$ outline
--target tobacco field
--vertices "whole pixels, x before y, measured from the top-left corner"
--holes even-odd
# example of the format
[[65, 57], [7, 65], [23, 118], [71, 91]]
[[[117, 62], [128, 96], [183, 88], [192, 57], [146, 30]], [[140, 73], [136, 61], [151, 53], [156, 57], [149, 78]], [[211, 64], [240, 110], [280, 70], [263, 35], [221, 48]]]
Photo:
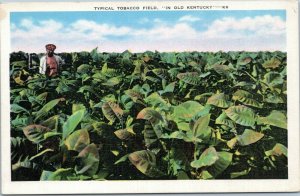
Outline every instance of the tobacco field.
[[43, 54], [38, 54], [29, 60], [29, 55], [23, 52], [11, 53], [10, 62], [11, 176], [13, 181], [66, 180], [148, 180], [253, 179], [288, 179], [287, 154], [287, 76], [286, 53], [278, 52], [157, 52], [132, 53], [128, 51], [121, 53], [99, 53], [95, 48], [92, 52], [68, 53], [59, 54], [65, 61], [59, 76], [50, 78], [38, 73], [39, 58]]

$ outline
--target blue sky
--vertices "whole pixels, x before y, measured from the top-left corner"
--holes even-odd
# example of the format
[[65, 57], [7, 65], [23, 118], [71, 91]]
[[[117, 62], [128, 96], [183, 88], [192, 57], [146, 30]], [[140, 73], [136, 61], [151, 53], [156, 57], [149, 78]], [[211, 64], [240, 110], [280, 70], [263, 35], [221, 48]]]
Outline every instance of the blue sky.
[[285, 50], [286, 46], [286, 31], [285, 26], [286, 18], [284, 10], [226, 11], [220, 11], [214, 10], [212, 11], [144, 11], [132, 12], [128, 11], [94, 12], [19, 12], [11, 13], [11, 43], [13, 51], [20, 50], [31, 52], [40, 52], [44, 50], [43, 46], [48, 43], [53, 43], [58, 46], [57, 51], [77, 51], [90, 50], [98, 46], [100, 51], [115, 52], [121, 52], [128, 49], [134, 52], [141, 52], [147, 50], [172, 51], [191, 51], [248, 50]]

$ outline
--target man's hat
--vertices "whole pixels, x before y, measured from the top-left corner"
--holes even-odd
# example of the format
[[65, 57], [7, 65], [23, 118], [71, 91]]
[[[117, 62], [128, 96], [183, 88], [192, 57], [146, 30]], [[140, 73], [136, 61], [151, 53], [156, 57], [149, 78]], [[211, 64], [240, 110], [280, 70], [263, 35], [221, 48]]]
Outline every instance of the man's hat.
[[56, 48], [57, 47], [53, 44], [48, 44], [45, 46], [47, 50], [49, 50], [54, 51]]

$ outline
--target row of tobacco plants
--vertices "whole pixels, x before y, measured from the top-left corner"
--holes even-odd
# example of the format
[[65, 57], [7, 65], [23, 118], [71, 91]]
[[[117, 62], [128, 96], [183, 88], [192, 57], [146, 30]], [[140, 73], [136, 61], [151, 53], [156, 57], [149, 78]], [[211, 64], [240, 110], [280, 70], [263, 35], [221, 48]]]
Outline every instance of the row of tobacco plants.
[[49, 78], [38, 73], [39, 57], [33, 55], [28, 61], [28, 55], [22, 52], [12, 53], [10, 58], [11, 148], [11, 166], [12, 180], [138, 180], [161, 179], [171, 180], [180, 179], [275, 179], [288, 177], [287, 162], [287, 110], [286, 53], [280, 52], [195, 52], [165, 53], [157, 52], [132, 53], [128, 51], [121, 53], [98, 53], [95, 48], [92, 52], [68, 53], [59, 54], [65, 61], [61, 73], [58, 77]]

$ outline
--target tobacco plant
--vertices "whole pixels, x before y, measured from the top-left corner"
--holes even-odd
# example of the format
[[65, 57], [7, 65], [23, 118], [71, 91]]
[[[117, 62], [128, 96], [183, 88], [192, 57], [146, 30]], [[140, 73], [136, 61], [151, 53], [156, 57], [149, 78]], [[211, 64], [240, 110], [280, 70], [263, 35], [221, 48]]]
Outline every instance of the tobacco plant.
[[65, 61], [61, 74], [57, 77], [49, 78], [38, 73], [39, 55], [34, 56], [29, 63], [28, 55], [22, 52], [12, 53], [10, 59], [11, 155], [11, 168], [12, 180], [134, 180], [157, 179], [173, 180], [178, 179], [269, 179], [288, 178], [287, 165], [287, 106], [286, 53], [280, 52], [169, 52], [157, 52], [132, 53], [128, 51], [121, 53], [98, 53], [96, 48], [92, 52], [68, 53], [59, 54]]

